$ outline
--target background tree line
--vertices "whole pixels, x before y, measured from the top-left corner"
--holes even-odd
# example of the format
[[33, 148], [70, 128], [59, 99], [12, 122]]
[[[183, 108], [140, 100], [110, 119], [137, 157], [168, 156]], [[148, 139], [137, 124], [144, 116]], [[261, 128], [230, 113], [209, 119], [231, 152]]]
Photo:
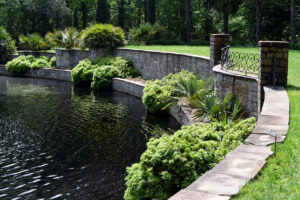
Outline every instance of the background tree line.
[[36, 32], [42, 35], [55, 29], [62, 29], [66, 27], [72, 26], [78, 29], [83, 29], [90, 24], [99, 23], [110, 23], [121, 27], [127, 31], [133, 28], [137, 28], [142, 24], [147, 22], [153, 25], [156, 23], [163, 26], [165, 33], [168, 37], [164, 40], [170, 39], [188, 43], [204, 44], [208, 42], [210, 33], [230, 33], [236, 42], [240, 44], [256, 43], [259, 40], [288, 40], [294, 43], [300, 39], [300, 0], [62, 0], [61, 0], [0, 0], [0, 25], [4, 26], [13, 38], [17, 38], [20, 34], [32, 33]]

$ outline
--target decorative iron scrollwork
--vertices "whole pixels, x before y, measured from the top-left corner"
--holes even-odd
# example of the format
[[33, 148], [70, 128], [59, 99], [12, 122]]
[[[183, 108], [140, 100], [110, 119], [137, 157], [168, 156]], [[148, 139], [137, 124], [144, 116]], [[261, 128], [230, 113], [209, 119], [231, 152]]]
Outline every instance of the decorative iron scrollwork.
[[223, 70], [234, 71], [245, 73], [247, 75], [249, 74], [258, 75], [259, 67], [259, 54], [253, 53], [244, 53], [236, 51], [230, 51], [230, 46], [226, 46], [221, 49], [221, 65]]

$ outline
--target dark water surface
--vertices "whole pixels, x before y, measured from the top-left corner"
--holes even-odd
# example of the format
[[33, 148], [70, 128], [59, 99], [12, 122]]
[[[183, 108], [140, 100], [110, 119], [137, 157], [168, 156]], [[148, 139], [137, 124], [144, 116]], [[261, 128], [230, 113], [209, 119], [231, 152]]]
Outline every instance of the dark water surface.
[[0, 199], [26, 199], [30, 200], [41, 199], [60, 199], [83, 200], [90, 199], [117, 200], [122, 199], [125, 188], [126, 167], [138, 161], [141, 154], [145, 151], [147, 138], [151, 137], [148, 130], [154, 129], [158, 130], [171, 128], [178, 129], [179, 125], [171, 118], [167, 116], [160, 117], [148, 115], [141, 101], [134, 97], [115, 92], [102, 92], [93, 95], [89, 89], [74, 89], [71, 83], [37, 79], [25, 79], [0, 76]]

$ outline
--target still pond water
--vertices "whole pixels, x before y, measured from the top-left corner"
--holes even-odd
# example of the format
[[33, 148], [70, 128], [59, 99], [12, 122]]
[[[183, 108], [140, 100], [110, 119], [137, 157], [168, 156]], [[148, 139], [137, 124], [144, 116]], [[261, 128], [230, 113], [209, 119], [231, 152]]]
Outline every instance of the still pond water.
[[143, 104], [139, 99], [116, 92], [104, 92], [93, 94], [86, 88], [76, 89], [70, 83], [38, 79], [25, 79], [0, 76], [0, 199], [19, 199], [32, 200], [39, 199], [104, 200], [118, 200], [122, 199], [125, 188], [126, 167], [138, 161], [140, 156], [146, 149], [146, 143], [150, 136], [149, 132], [154, 129], [158, 132], [165, 130], [171, 131], [179, 128], [178, 124], [171, 118], [167, 116], [154, 116], [147, 114]]

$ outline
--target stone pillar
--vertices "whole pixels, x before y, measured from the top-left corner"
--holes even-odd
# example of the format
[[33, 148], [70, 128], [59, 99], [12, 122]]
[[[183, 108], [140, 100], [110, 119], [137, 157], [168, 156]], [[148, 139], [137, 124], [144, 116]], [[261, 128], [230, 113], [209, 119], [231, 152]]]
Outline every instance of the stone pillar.
[[275, 86], [281, 86], [286, 87], [287, 85], [288, 67], [288, 60], [289, 42], [277, 41], [260, 41], [259, 44], [260, 66], [259, 75], [260, 85], [263, 86], [269, 85], [273, 85], [274, 79], [274, 73], [275, 75], [275, 80], [276, 78]]
[[210, 37], [210, 67], [211, 71], [214, 66], [218, 65], [221, 59], [221, 48], [225, 47], [225, 46], [229, 45], [230, 35], [228, 34], [211, 34]]

